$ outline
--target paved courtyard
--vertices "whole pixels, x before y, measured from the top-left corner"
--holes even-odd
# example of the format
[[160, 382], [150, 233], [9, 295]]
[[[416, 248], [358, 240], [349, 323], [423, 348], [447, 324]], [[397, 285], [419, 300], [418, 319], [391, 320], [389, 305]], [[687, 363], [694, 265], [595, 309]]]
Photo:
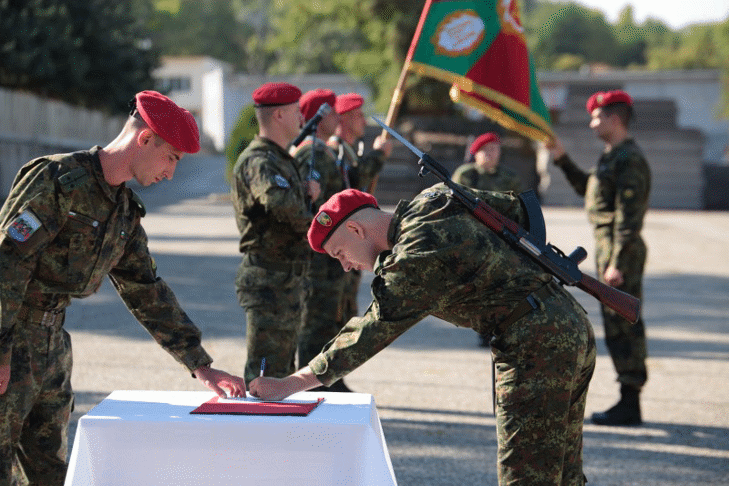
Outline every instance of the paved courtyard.
[[[729, 212], [654, 211], [648, 213], [644, 235], [649, 246], [644, 305], [649, 351], [649, 380], [642, 395], [644, 425], [639, 427], [601, 427], [586, 422], [584, 436], [585, 472], [591, 486], [626, 485], [692, 485], [729, 484], [729, 258], [725, 257], [729, 238]], [[496, 485], [495, 421], [492, 415], [489, 349], [479, 348], [477, 334], [428, 317], [346, 379], [351, 389], [374, 395], [399, 486], [482, 484]], [[241, 374], [245, 358], [245, 319], [235, 297], [234, 278], [240, 258], [237, 248], [238, 235], [222, 172], [222, 158], [198, 156], [183, 160], [173, 181], [139, 191], [149, 208], [143, 221], [160, 274], [172, 287], [185, 310], [203, 331], [203, 343], [219, 368]], [[76, 404], [71, 433], [79, 417], [114, 390], [202, 390], [201, 386], [158, 346], [134, 320], [107, 281], [98, 294], [70, 306], [66, 326], [73, 338]], [[598, 366], [588, 394], [587, 416], [611, 406], [618, 399], [618, 387], [604, 341], [597, 302], [577, 290], [576, 296], [590, 314], [598, 339]], [[593, 255], [591, 232], [582, 209], [546, 207], [547, 240], [567, 253], [579, 244]], [[368, 282], [372, 275], [365, 276], [359, 295], [361, 312], [370, 302]], [[580, 267], [594, 276], [590, 256]]]

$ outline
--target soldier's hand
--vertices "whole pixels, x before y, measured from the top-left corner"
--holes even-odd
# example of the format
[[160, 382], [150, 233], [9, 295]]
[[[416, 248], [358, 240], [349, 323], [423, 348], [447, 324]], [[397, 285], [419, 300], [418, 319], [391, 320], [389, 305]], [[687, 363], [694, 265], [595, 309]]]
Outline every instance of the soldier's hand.
[[550, 152], [554, 160], [561, 158], [566, 152], [560, 139], [555, 137], [546, 142], [546, 147]]
[[312, 201], [316, 201], [321, 193], [321, 186], [317, 181], [313, 180], [307, 180], [307, 193]]
[[393, 144], [391, 140], [387, 140], [383, 135], [380, 135], [374, 140], [373, 147], [376, 150], [382, 150], [386, 158], [392, 154]]
[[608, 267], [605, 271], [603, 276], [606, 283], [611, 286], [616, 287], [620, 286], [624, 283], [624, 279], [621, 271], [614, 267]]
[[271, 377], [260, 377], [254, 379], [250, 384], [250, 395], [266, 400], [278, 401], [290, 396], [293, 392], [288, 390], [286, 379], [275, 378]]
[[246, 385], [244, 379], [240, 377], [232, 375], [224, 371], [211, 368], [207, 366], [201, 366], [194, 371], [194, 375], [203, 385], [212, 390], [221, 398], [234, 397], [246, 397]]
[[6, 364], [4, 365], [0, 365], [0, 395], [3, 395], [7, 390], [8, 385], [10, 380], [10, 375], [11, 371], [10, 364]]

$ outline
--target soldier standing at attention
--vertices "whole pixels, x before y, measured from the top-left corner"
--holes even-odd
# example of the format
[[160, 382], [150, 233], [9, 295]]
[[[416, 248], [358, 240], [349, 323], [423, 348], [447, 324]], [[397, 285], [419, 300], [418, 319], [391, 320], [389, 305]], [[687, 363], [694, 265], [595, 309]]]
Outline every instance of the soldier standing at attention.
[[[582, 429], [587, 390], [595, 365], [596, 347], [591, 325], [581, 305], [531, 258], [515, 249], [472, 215], [444, 184], [438, 184], [418, 194], [412, 201], [401, 201], [393, 213], [380, 211], [375, 197], [351, 188], [335, 195], [322, 206], [307, 232], [311, 248], [337, 259], [345, 270], [365, 269], [376, 273], [371, 288], [374, 300], [363, 317], [351, 319], [340, 332], [306, 367], [284, 379], [259, 378], [250, 383], [250, 394], [268, 399], [280, 398], [299, 391], [334, 382], [360, 366], [429, 314], [478, 332], [493, 334], [492, 352], [497, 368], [496, 392], [497, 403], [498, 469], [499, 484], [560, 485], [583, 485], [585, 480], [582, 469]], [[473, 190], [474, 194], [504, 215], [523, 225], [527, 218], [518, 198], [507, 194]]]
[[[632, 99], [624, 91], [596, 92], [587, 101], [586, 108], [591, 117], [590, 126], [606, 146], [596, 168], [589, 173], [584, 172], [569, 158], [560, 140], [556, 138], [549, 146], [555, 165], [561, 168], [570, 183], [578, 194], [584, 197], [589, 220], [594, 227], [597, 269], [600, 280], [642, 300], [642, 280], [647, 252], [646, 246], [640, 234], [648, 204], [651, 179], [650, 169], [642, 152], [630, 136], [627, 128], [632, 116]], [[607, 411], [593, 414], [592, 423], [603, 425], [637, 425], [642, 423], [639, 394], [647, 379], [645, 326], [642, 317], [634, 324], [622, 318], [606, 306], [602, 306], [606, 342], [621, 385], [621, 397], [618, 403]]]
[[[337, 96], [335, 108], [339, 116], [339, 121], [334, 136], [330, 137], [327, 143], [337, 154], [337, 161], [340, 166], [349, 176], [349, 184], [347, 188], [357, 188], [366, 193], [383, 166], [385, 158], [389, 157], [392, 151], [392, 142], [379, 135], [374, 141], [372, 151], [364, 153], [362, 149], [355, 151], [354, 146], [365, 135], [366, 121], [361, 108], [364, 102], [363, 97], [355, 92]], [[361, 280], [361, 270], [352, 270], [345, 275], [346, 280], [341, 309], [341, 315], [338, 320], [337, 331], [351, 318], [359, 315], [357, 298]]]
[[[342, 303], [346, 280], [346, 275], [339, 264], [326, 256], [313, 252], [309, 249], [311, 256], [311, 263], [307, 276], [307, 288], [303, 316], [303, 325], [298, 350], [300, 364], [306, 363], [320, 352], [326, 343], [337, 334], [341, 326]], [[348, 187], [347, 173], [337, 163], [337, 157], [325, 141], [335, 132], [339, 119], [335, 109], [336, 96], [333, 91], [326, 89], [316, 89], [302, 95], [299, 105], [307, 122], [314, 117], [321, 106], [326, 103], [333, 109], [319, 123], [315, 134], [306, 138], [298, 147], [292, 149], [301, 168], [306, 172], [312, 166], [321, 186], [321, 195], [314, 203], [314, 211], [332, 195]], [[342, 380], [325, 389], [331, 391], [346, 392], [351, 391]]]
[[236, 279], [236, 286], [239, 302], [246, 312], [246, 337], [247, 357], [244, 375], [247, 381], [259, 375], [262, 358], [266, 359], [266, 374], [272, 376], [285, 376], [295, 369], [295, 356], [300, 331], [304, 290], [304, 277], [309, 264], [310, 251], [306, 241], [306, 232], [312, 217], [309, 201], [319, 195], [319, 184], [315, 181], [307, 181], [299, 171], [296, 162], [285, 149], [298, 134], [303, 120], [298, 103], [301, 93], [299, 88], [287, 83], [267, 83], [256, 89], [252, 95], [260, 132], [240, 155], [233, 169], [232, 195], [237, 225], [241, 235], [239, 248], [243, 256]]
[[145, 213], [143, 203], [124, 183], [134, 178], [144, 186], [171, 178], [182, 155], [199, 151], [198, 127], [192, 115], [158, 92], [144, 91], [136, 94], [130, 116], [117, 138], [104, 147], [97, 146], [87, 151], [41, 157], [27, 163], [18, 173], [0, 215], [0, 485], [62, 485], [65, 479], [68, 426], [73, 404], [71, 381], [72, 356], [70, 336], [63, 328], [65, 310], [73, 299], [94, 295], [107, 275], [128, 308], [158, 343], [199, 380], [220, 396], [245, 396], [245, 382], [240, 378], [209, 367], [213, 360], [201, 346], [201, 333], [177, 303], [171, 289], [157, 274], [141, 219]]
[[522, 190], [521, 183], [517, 174], [511, 170], [500, 165], [501, 151], [501, 141], [499, 135], [493, 132], [487, 132], [475, 139], [469, 149], [473, 162], [464, 164], [457, 168], [452, 177], [454, 182], [476, 189], [503, 192], [511, 191], [518, 195]]

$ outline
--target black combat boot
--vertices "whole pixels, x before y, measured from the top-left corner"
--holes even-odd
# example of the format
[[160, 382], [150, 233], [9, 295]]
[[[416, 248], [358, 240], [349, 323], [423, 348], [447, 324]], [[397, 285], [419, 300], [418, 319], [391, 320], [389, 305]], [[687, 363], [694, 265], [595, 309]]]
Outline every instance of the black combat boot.
[[592, 423], [600, 425], [640, 425], [642, 422], [639, 399], [640, 390], [636, 388], [625, 385], [621, 385], [621, 398], [619, 402], [611, 408], [604, 412], [597, 412], [592, 415]]

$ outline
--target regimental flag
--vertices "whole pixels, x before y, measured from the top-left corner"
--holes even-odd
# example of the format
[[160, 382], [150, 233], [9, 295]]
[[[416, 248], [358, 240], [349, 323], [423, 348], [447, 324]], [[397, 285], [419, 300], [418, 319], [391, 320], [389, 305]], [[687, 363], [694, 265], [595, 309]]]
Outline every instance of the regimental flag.
[[427, 0], [406, 60], [405, 69], [452, 84], [450, 94], [452, 99], [479, 110], [504, 127], [537, 140], [545, 140], [552, 137], [549, 113], [540, 94], [532, 62], [527, 49], [517, 0]]

